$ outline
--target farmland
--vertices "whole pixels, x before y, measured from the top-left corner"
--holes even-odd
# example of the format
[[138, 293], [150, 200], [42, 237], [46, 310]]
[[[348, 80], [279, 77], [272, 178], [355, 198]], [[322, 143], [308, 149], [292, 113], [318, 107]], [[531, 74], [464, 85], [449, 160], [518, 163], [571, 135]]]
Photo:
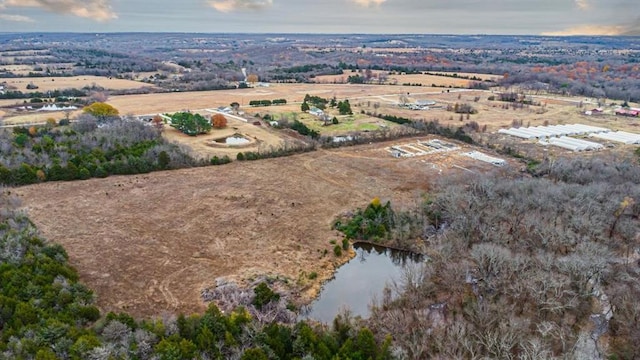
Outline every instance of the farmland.
[[[453, 77], [453, 73], [439, 73], [446, 76], [423, 74], [390, 74], [387, 72], [377, 70], [371, 71], [372, 81], [374, 83], [380, 82], [386, 84], [411, 84], [429, 87], [433, 86], [440, 87], [469, 87], [472, 81], [457, 77]], [[344, 74], [336, 75], [326, 75], [318, 76], [313, 79], [315, 83], [346, 83], [349, 76], [364, 75], [360, 72], [345, 72]], [[468, 77], [475, 77], [479, 79], [499, 79], [497, 75], [483, 74], [459, 74], [457, 75]]]
[[[122, 79], [112, 78], [98, 76], [82, 75], [84, 76], [62, 77], [23, 77], [15, 79], [9, 79], [5, 80], [7, 85], [23, 92], [34, 92], [36, 91], [43, 92], [73, 88], [80, 89], [87, 87], [99, 87], [111, 90], [137, 89], [151, 86], [146, 83]], [[29, 84], [37, 86], [37, 89], [26, 89]]]
[[[366, 204], [375, 196], [394, 201], [399, 206], [412, 204], [443, 171], [450, 175], [471, 170], [492, 171], [495, 167], [454, 154], [441, 154], [409, 159], [394, 159], [385, 149], [391, 143], [370, 145], [331, 151], [322, 151], [284, 158], [251, 162], [239, 162], [224, 166], [160, 172], [130, 177], [112, 177], [79, 182], [49, 183], [18, 188], [14, 191], [22, 198], [33, 220], [46, 237], [64, 246], [85, 282], [96, 292], [99, 306], [106, 311], [126, 311], [138, 316], [150, 316], [163, 311], [190, 313], [203, 310], [205, 306], [200, 297], [200, 290], [213, 285], [217, 276], [244, 281], [261, 274], [286, 278], [300, 294], [300, 299], [308, 299], [315, 294], [321, 281], [331, 277], [335, 266], [345, 260], [324, 252], [331, 249], [329, 241], [340, 236], [330, 228], [334, 218], [341, 213]], [[309, 281], [304, 274], [318, 272], [318, 279]]]

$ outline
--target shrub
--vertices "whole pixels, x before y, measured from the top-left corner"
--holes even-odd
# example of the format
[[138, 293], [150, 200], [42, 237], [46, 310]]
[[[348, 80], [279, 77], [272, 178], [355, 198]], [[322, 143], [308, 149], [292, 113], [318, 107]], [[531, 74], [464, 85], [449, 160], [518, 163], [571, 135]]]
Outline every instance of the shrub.
[[337, 258], [338, 257], [342, 256], [342, 249], [339, 245], [335, 245], [333, 249], [334, 254]]
[[161, 169], [166, 169], [169, 165], [171, 159], [167, 152], [165, 151], [161, 151], [158, 155], [158, 167]]
[[213, 128], [220, 129], [225, 128], [227, 125], [227, 120], [225, 116], [221, 114], [216, 114], [211, 117], [211, 121]]
[[255, 296], [252, 303], [258, 309], [262, 309], [263, 306], [273, 301], [277, 301], [280, 299], [280, 295], [276, 293], [264, 282], [261, 282], [254, 290]]

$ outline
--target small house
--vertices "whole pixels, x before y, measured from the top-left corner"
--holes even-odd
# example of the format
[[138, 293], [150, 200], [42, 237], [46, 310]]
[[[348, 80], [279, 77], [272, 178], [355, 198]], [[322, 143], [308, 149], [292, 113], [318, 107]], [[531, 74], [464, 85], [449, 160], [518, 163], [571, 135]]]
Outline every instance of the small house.
[[320, 109], [316, 107], [311, 107], [309, 111], [309, 114], [319, 117], [322, 117], [324, 114], [323, 110]]

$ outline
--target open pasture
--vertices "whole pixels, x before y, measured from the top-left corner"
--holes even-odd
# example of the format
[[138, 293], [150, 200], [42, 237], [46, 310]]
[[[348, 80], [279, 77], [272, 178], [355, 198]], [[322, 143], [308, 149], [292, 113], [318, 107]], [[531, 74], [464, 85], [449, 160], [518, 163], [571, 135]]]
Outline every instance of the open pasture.
[[[340, 237], [330, 226], [337, 215], [366, 205], [375, 197], [393, 201], [397, 208], [410, 205], [444, 172], [461, 174], [470, 171], [493, 171], [495, 167], [462, 156], [443, 153], [418, 158], [396, 159], [385, 150], [392, 142], [303, 154], [284, 158], [247, 162], [235, 162], [229, 165], [169, 171], [127, 177], [121, 176], [72, 182], [51, 182], [15, 189], [31, 218], [46, 237], [64, 246], [70, 256], [71, 264], [78, 269], [83, 282], [96, 292], [98, 304], [104, 311], [126, 311], [137, 316], [157, 315], [163, 311], [190, 313], [203, 310], [206, 306], [201, 299], [199, 291], [212, 285], [219, 276], [242, 281], [263, 274], [286, 278], [303, 301], [315, 295], [322, 281], [332, 276], [335, 266], [346, 260], [332, 255], [330, 241]], [[304, 275], [315, 271], [319, 277], [312, 281]]]

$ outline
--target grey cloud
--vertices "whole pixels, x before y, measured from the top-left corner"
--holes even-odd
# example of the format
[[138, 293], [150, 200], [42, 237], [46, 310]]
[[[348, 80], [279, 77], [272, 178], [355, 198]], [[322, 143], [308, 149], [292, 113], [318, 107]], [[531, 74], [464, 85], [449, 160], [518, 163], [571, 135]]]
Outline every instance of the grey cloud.
[[221, 12], [230, 12], [240, 10], [261, 10], [273, 6], [273, 0], [213, 0], [208, 2], [213, 8]]
[[31, 18], [26, 16], [20, 15], [4, 14], [0, 13], [0, 20], [10, 21], [15, 22], [34, 22], [36, 21]]
[[117, 18], [111, 7], [109, 0], [4, 0], [0, 2], [0, 8], [40, 8], [46, 11], [64, 14], [69, 14], [80, 17], [92, 19], [98, 21], [107, 21]]

